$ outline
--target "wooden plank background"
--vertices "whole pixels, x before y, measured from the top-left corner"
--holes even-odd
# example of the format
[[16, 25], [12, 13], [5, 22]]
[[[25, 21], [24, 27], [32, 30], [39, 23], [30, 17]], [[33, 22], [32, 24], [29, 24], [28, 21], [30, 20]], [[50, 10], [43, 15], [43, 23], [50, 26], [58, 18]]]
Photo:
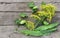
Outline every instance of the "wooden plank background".
[[[27, 6], [28, 2], [34, 1], [37, 6], [39, 6], [41, 3], [43, 1], [47, 3], [51, 3], [55, 5], [57, 7], [56, 14], [55, 18], [52, 20], [55, 20], [53, 21], [58, 20], [56, 21], [60, 23], [60, 0], [0, 0], [0, 38], [60, 38], [59, 34], [60, 35], [59, 31], [60, 33], [59, 29], [60, 31], [60, 27], [58, 27], [58, 32], [52, 34], [52, 35], [40, 37], [36, 37], [26, 36], [21, 34], [15, 33], [16, 26], [14, 22], [15, 19], [20, 17], [19, 16], [18, 17], [19, 13], [24, 12], [29, 16], [31, 13], [31, 9]], [[21, 29], [25, 27], [20, 27], [22, 28], [18, 28]]]
[[[9, 2], [11, 3], [4, 2], [2, 3], [1, 1], [0, 6], [0, 11], [30, 11], [32, 10], [28, 7], [27, 3], [28, 5], [28, 2], [15, 2], [17, 3]], [[60, 4], [60, 3], [55, 2], [57, 3], [53, 2], [48, 2], [46, 3], [51, 3], [57, 7], [57, 11], [60, 11], [60, 6], [59, 8]], [[41, 2], [35, 2], [36, 5], [39, 6]]]

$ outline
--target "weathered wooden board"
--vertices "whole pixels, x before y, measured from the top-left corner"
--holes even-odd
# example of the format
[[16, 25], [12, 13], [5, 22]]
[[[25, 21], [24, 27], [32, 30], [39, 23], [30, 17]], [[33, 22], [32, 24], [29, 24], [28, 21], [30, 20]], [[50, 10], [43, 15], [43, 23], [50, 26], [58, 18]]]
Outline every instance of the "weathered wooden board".
[[43, 1], [48, 2], [55, 1], [53, 0], [0, 0], [0, 2], [31, 2], [29, 1], [41, 2]]
[[[27, 36], [20, 33], [12, 33], [9, 38], [60, 38], [60, 26], [59, 26], [57, 31], [51, 34], [51, 35], [38, 37], [31, 36]], [[20, 27], [20, 29], [22, 28], [24, 27]]]
[[[15, 22], [14, 22], [18, 17], [19, 19], [19, 13], [21, 12], [0, 12], [0, 25], [4, 25], [2, 26], [6, 25], [4, 26], [9, 25], [15, 25]], [[25, 13], [29, 16], [31, 14], [29, 13]]]
[[[53, 21], [56, 21], [60, 23], [60, 6], [60, 0], [0, 0], [0, 38], [60, 38], [60, 25], [58, 28], [58, 32], [52, 33], [52, 34], [48, 36], [38, 37], [26, 36], [20, 33], [21, 34], [16, 33], [16, 31], [15, 30], [17, 26], [16, 25], [14, 22], [16, 18], [19, 18], [19, 13], [24, 12], [26, 12], [27, 15], [30, 16], [32, 10], [27, 6], [28, 2], [34, 1], [37, 6], [39, 6], [41, 3], [43, 1], [47, 3], [51, 3], [55, 5], [57, 8], [57, 10], [55, 11], [59, 11], [59, 12], [56, 12], [56, 14], [55, 19], [54, 17]], [[21, 28], [17, 28], [20, 30], [27, 29], [24, 27], [19, 27]], [[29, 18], [27, 19], [31, 21], [33, 19]]]
[[29, 11], [31, 10], [27, 7], [27, 3], [13, 3], [11, 4], [0, 4], [0, 11]]
[[[10, 26], [15, 25], [15, 22], [14, 22], [18, 17], [19, 19], [19, 13], [21, 12], [0, 12], [0, 25], [5, 26], [12, 25]], [[57, 13], [56, 18], [55, 16], [54, 21], [58, 20], [56, 21], [59, 22], [60, 22], [60, 13]], [[25, 13], [29, 16], [30, 16], [31, 13]], [[27, 19], [31, 21], [33, 19], [29, 18]]]
[[0, 2], [32, 2], [30, 1], [39, 2], [43, 2], [41, 1], [50, 2], [60, 2], [60, 0], [0, 0]]
[[9, 37], [14, 31], [16, 29], [15, 26], [0, 26], [0, 38], [9, 38]]
[[[28, 4], [27, 2], [21, 2], [19, 3], [10, 3], [0, 4], [0, 11], [21, 11], [19, 12], [24, 11], [30, 11], [32, 10], [28, 7], [27, 3]], [[53, 4], [57, 7], [57, 11], [60, 11], [60, 3], [51, 3]], [[38, 6], [42, 3], [34, 3]]]

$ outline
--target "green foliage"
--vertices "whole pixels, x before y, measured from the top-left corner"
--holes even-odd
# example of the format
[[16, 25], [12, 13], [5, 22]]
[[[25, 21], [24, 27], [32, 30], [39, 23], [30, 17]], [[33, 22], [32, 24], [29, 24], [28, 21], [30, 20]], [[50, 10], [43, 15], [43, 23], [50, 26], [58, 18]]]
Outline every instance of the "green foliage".
[[35, 6], [32, 8], [32, 12], [35, 13], [37, 12], [38, 8], [39, 7]]
[[26, 23], [26, 20], [17, 19], [16, 21], [15, 19], [15, 23], [19, 26], [22, 25]]
[[27, 17], [28, 16], [24, 13], [20, 13], [19, 16], [23, 18]]
[[41, 4], [42, 5], [46, 5], [46, 4], [43, 0]]
[[58, 23], [54, 23], [52, 24], [51, 24], [47, 26], [41, 26], [32, 31], [30, 30], [23, 30], [18, 32], [20, 32], [26, 35], [37, 36], [39, 36], [48, 35], [57, 30], [56, 25], [57, 27]]
[[42, 36], [51, 34], [52, 32], [57, 30], [57, 28], [53, 28], [53, 29], [42, 31], [44, 30], [40, 31], [35, 31], [37, 30], [33, 31], [29, 30], [26, 30], [18, 31], [26, 35], [35, 36]]
[[[45, 14], [44, 16], [48, 18], [47, 19], [50, 23], [52, 19], [55, 14], [56, 8], [54, 5], [50, 4], [45, 4], [47, 5], [41, 5], [40, 7], [41, 9], [42, 11], [40, 12], [39, 12], [37, 12], [41, 14], [41, 13], [43, 11], [44, 11], [44, 13], [42, 15]], [[40, 16], [40, 15], [39, 15], [39, 16]]]
[[23, 25], [26, 23], [26, 20], [22, 20], [28, 16], [24, 13], [20, 13], [19, 15], [21, 18], [16, 19], [15, 22], [18, 26]]
[[26, 27], [30, 30], [34, 30], [35, 26], [33, 22], [29, 21], [26, 22]]
[[45, 30], [50, 29], [55, 27], [60, 23], [52, 23], [54, 24], [44, 25], [39, 27], [34, 30]]
[[57, 30], [57, 28], [51, 28], [53, 29], [44, 30], [42, 31], [43, 35], [49, 35], [53, 32]]
[[26, 20], [21, 20], [20, 24], [25, 24], [26, 22]]
[[43, 22], [44, 25], [48, 25], [49, 23], [46, 21]]
[[37, 6], [35, 6], [34, 2], [30, 2], [29, 4], [28, 2], [28, 6], [32, 9], [32, 12], [31, 16], [28, 16], [33, 18], [34, 18], [34, 21], [33, 22], [26, 20], [23, 19], [27, 17], [27, 15], [25, 13], [21, 13], [18, 15], [22, 18], [20, 19], [18, 19], [14, 22], [16, 22], [16, 24], [20, 26], [21, 25], [25, 25], [28, 30], [24, 30], [18, 31], [26, 35], [37, 36], [41, 36], [48, 35], [57, 30], [57, 28], [55, 27], [57, 27], [59, 23], [54, 23], [50, 24], [52, 20], [53, 16], [54, 17], [56, 9], [54, 5], [50, 4], [46, 4], [45, 2], [42, 2], [40, 6], [40, 8], [39, 10]]
[[38, 9], [37, 5], [36, 7], [34, 3], [35, 2], [31, 2], [29, 3], [28, 4], [28, 5], [32, 10], [33, 13], [36, 13]]
[[34, 5], [33, 10], [35, 10], [39, 7], [35, 6]]
[[42, 19], [38, 16], [33, 14], [30, 16], [37, 20], [41, 20]]
[[23, 31], [18, 31], [26, 35], [37, 36], [41, 36], [43, 34], [39, 31], [35, 31], [27, 30], [21, 30]]
[[16, 19], [15, 22], [17, 25], [21, 25], [20, 24], [21, 19]]
[[34, 2], [30, 2], [29, 4], [28, 2], [28, 6], [31, 8], [33, 8], [35, 6]]

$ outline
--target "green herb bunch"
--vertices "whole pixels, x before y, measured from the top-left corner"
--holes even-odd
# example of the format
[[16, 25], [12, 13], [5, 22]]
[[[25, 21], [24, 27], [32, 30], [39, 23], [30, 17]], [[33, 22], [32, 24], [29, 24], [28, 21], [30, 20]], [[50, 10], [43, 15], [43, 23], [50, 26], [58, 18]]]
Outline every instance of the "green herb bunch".
[[28, 3], [29, 8], [32, 9], [32, 13], [30, 17], [34, 19], [34, 21], [33, 22], [25, 20], [26, 19], [28, 18], [28, 15], [24, 13], [20, 13], [19, 16], [21, 17], [14, 22], [18, 25], [18, 27], [22, 25], [25, 26], [26, 26], [27, 30], [21, 30], [17, 32], [20, 32], [26, 35], [35, 36], [41, 36], [48, 35], [57, 30], [57, 28], [55, 27], [57, 27], [59, 23], [55, 22], [56, 23], [51, 23], [52, 19], [55, 15], [56, 7], [55, 6], [51, 4], [47, 4], [44, 2], [42, 2], [40, 6], [40, 11], [38, 8], [34, 3], [35, 2], [32, 2]]

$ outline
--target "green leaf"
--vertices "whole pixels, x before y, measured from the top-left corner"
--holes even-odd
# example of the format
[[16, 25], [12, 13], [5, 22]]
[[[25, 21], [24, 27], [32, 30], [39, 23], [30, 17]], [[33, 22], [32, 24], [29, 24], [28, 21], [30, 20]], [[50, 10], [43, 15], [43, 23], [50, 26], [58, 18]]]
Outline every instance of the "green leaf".
[[19, 16], [25, 18], [27, 15], [24, 13], [20, 13]]
[[36, 10], [32, 10], [32, 14], [36, 13], [38, 11]]
[[26, 20], [16, 19], [15, 22], [17, 25], [21, 25], [26, 23]]
[[34, 30], [35, 26], [33, 22], [29, 21], [26, 22], [26, 27], [30, 30]]
[[41, 36], [43, 34], [39, 31], [35, 31], [27, 30], [21, 30], [23, 31], [18, 31], [26, 35], [35, 36]]
[[34, 2], [29, 2], [28, 5], [31, 9], [32, 8], [35, 6]]
[[44, 26], [46, 25], [41, 26], [34, 30], [45, 30], [50, 29], [55, 27], [60, 23], [54, 23], [49, 25]]
[[46, 21], [43, 22], [44, 25], [48, 25], [49, 23]]
[[57, 28], [53, 28], [53, 29], [43, 31], [42, 29], [42, 31], [38, 31], [34, 30], [35, 31], [28, 30], [24, 30], [18, 31], [26, 35], [35, 36], [40, 36], [52, 34], [50, 33], [57, 30]]
[[35, 13], [38, 11], [38, 7], [36, 6], [35, 5], [32, 9], [32, 12]]
[[15, 22], [17, 25], [21, 25], [20, 24], [21, 19], [16, 19]]
[[42, 1], [41, 5], [46, 5], [46, 3]]
[[34, 5], [33, 10], [37, 10], [37, 8], [39, 7], [35, 6]]
[[53, 32], [57, 30], [57, 28], [51, 28], [53, 29], [43, 30], [42, 29], [42, 33], [45, 35], [49, 35]]
[[26, 22], [26, 20], [21, 20], [20, 24], [25, 24]]

